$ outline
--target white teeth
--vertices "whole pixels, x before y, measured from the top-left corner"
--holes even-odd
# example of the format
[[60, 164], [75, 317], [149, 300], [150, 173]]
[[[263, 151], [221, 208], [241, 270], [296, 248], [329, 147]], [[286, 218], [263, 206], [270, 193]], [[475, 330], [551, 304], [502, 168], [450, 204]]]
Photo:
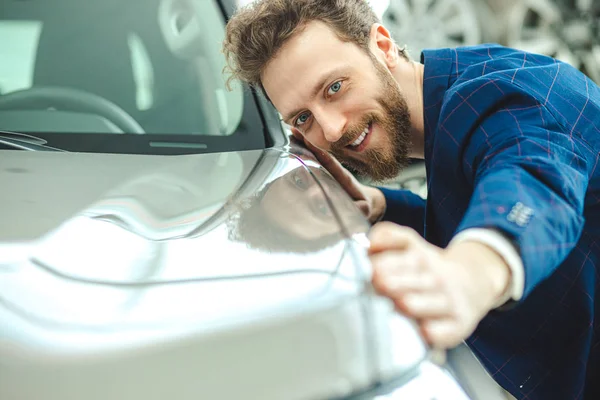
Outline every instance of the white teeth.
[[362, 143], [366, 136], [366, 134], [364, 131], [351, 145], [355, 147], [359, 146]]
[[363, 132], [352, 144], [351, 142], [351, 146], [356, 147], [360, 145], [363, 141], [368, 133], [369, 129], [368, 125], [363, 131]]

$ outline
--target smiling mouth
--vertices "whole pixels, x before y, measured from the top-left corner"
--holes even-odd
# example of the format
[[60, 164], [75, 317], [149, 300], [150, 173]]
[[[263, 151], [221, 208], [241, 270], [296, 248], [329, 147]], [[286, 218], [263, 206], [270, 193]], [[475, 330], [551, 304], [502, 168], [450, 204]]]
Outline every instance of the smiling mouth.
[[347, 146], [349, 148], [354, 151], [358, 151], [359, 152], [363, 150], [366, 146], [368, 142], [367, 138], [370, 138], [370, 135], [372, 131], [372, 123], [369, 123], [367, 126], [358, 137], [358, 138]]

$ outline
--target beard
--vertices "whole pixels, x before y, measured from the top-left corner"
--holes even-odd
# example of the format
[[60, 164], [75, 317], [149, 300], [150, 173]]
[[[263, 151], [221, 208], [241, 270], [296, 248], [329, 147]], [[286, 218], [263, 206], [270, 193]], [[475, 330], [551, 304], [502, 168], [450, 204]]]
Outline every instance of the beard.
[[[409, 163], [409, 154], [411, 146], [410, 136], [411, 122], [407, 103], [400, 90], [397, 83], [387, 69], [383, 66], [372, 56], [372, 60], [381, 85], [380, 96], [376, 99], [381, 107], [381, 112], [365, 114], [358, 123], [349, 127], [341, 139], [331, 145], [330, 152], [336, 158], [346, 167], [359, 176], [369, 178], [374, 181], [379, 182], [395, 178]], [[348, 149], [344, 145], [360, 135], [368, 124], [377, 124], [384, 132], [388, 142], [377, 148], [369, 148], [363, 152], [365, 160], [359, 160], [348, 156]]]

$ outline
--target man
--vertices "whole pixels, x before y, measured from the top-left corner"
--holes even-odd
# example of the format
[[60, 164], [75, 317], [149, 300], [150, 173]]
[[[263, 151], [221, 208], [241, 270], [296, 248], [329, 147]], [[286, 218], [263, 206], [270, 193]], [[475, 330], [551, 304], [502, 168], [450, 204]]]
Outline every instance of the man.
[[[420, 64], [412, 61], [395, 43], [364, 0], [259, 0], [235, 14], [228, 24], [224, 48], [233, 76], [263, 91], [298, 137], [302, 138], [353, 197], [360, 201], [370, 221], [389, 220], [372, 227], [370, 255], [375, 289], [394, 301], [399, 310], [417, 321], [426, 340], [436, 347], [451, 347], [465, 339], [495, 379], [518, 399], [600, 399], [600, 357], [598, 288], [600, 256], [600, 89], [574, 68], [550, 58], [496, 46], [483, 46], [423, 51]], [[367, 187], [358, 184], [337, 162], [377, 180], [392, 178], [405, 166], [409, 157], [424, 158], [427, 168], [428, 202], [407, 193]]]

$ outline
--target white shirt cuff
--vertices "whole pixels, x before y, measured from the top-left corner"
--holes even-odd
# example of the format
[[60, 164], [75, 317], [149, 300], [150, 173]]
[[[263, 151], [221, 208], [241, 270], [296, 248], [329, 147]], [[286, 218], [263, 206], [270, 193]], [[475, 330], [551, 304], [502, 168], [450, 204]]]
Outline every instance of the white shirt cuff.
[[497, 230], [486, 228], [470, 228], [459, 233], [452, 239], [451, 243], [455, 244], [466, 240], [479, 242], [488, 246], [498, 253], [504, 260], [509, 267], [511, 272], [511, 279], [505, 293], [499, 299], [494, 308], [500, 307], [511, 299], [517, 301], [522, 298], [524, 290], [524, 268], [522, 260], [516, 247], [506, 236]]

